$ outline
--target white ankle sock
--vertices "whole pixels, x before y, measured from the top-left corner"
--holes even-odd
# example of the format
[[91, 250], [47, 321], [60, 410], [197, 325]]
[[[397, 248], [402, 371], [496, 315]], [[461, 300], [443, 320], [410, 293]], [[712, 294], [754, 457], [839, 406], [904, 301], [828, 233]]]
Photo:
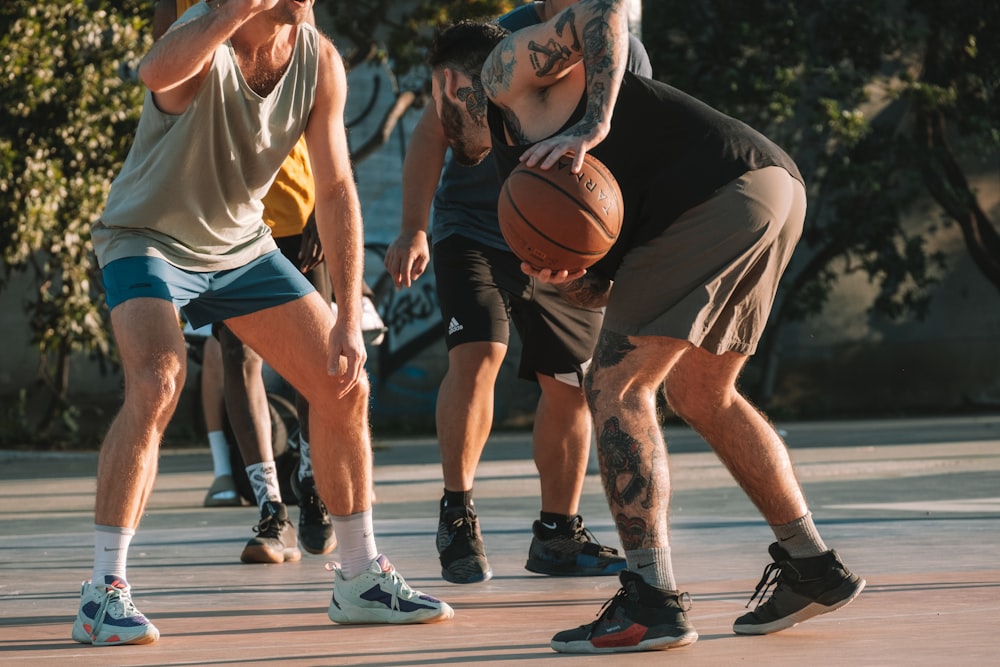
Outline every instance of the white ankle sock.
[[265, 502], [270, 501], [278, 503], [282, 502], [281, 494], [276, 465], [273, 461], [268, 461], [245, 466], [259, 509], [263, 509]]
[[115, 575], [126, 581], [126, 569], [128, 548], [135, 533], [133, 529], [113, 526], [95, 525], [95, 550], [94, 567], [91, 580], [95, 585], [104, 585], [106, 575]]
[[372, 510], [368, 510], [344, 517], [331, 516], [334, 531], [338, 541], [341, 559], [341, 570], [346, 579], [354, 578], [365, 571], [368, 567], [379, 555], [375, 544], [372, 515]]
[[214, 474], [215, 478], [224, 475], [232, 475], [232, 470], [230, 456], [229, 444], [223, 431], [212, 431], [207, 434], [213, 463]]

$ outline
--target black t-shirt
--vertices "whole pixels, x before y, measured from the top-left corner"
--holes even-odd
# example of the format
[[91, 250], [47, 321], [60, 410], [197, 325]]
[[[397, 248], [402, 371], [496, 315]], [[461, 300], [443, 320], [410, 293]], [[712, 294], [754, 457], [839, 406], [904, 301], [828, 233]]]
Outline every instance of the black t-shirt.
[[[591, 269], [612, 279], [627, 250], [657, 236], [684, 212], [707, 200], [715, 191], [747, 172], [770, 166], [781, 166], [798, 180], [803, 180], [794, 162], [780, 147], [753, 128], [666, 84], [626, 72], [617, 99], [608, 136], [590, 152], [610, 169], [621, 187], [624, 203], [624, 222], [619, 238], [612, 250]], [[501, 109], [491, 103], [487, 109], [494, 155], [501, 180], [505, 179], [518, 163], [519, 156], [531, 145], [506, 145]], [[585, 98], [580, 103], [562, 129], [576, 123], [585, 111]]]

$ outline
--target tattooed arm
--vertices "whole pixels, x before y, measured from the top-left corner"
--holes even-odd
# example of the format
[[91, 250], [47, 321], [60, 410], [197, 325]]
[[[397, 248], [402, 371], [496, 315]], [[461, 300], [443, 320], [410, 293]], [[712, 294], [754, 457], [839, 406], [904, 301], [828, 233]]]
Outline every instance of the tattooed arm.
[[[533, 138], [546, 129], [545, 137], [564, 123], [582, 94], [586, 91], [587, 107], [583, 118], [563, 133], [543, 140], [524, 154], [522, 160], [548, 168], [562, 155], [571, 152], [576, 153], [572, 170], [577, 173], [582, 166], [584, 153], [605, 138], [610, 128], [611, 117], [628, 54], [627, 12], [623, 0], [582, 0], [557, 14], [545, 23], [518, 31], [499, 44], [482, 68], [482, 80], [488, 96], [512, 116], [520, 119], [526, 137]], [[535, 114], [560, 116], [537, 120]], [[575, 72], [582, 64], [583, 76]]]
[[610, 280], [600, 277], [588, 272], [580, 278], [565, 283], [557, 284], [556, 287], [565, 299], [571, 304], [585, 308], [600, 308], [607, 304], [612, 284]]

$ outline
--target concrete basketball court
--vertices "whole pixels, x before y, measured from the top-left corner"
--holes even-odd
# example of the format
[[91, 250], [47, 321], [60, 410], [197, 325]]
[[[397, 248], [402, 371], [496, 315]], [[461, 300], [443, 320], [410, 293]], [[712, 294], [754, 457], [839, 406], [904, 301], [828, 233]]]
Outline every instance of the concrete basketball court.
[[[206, 509], [200, 506], [212, 476], [208, 450], [165, 450], [149, 510], [131, 548], [128, 573], [137, 605], [161, 629], [161, 640], [151, 646], [91, 647], [69, 639], [81, 583], [91, 570], [95, 454], [49, 454], [0, 451], [0, 663], [7, 665], [424, 665], [645, 664], [801, 666], [810, 665], [1000, 665], [1000, 415], [940, 419], [782, 424], [822, 536], [869, 585], [847, 608], [767, 637], [736, 637], [730, 630], [766, 566], [770, 531], [704, 444], [686, 428], [668, 427], [674, 488], [672, 520], [674, 565], [682, 588], [694, 598], [691, 618], [701, 637], [695, 645], [667, 652], [586, 656], [557, 655], [547, 645], [554, 632], [591, 621], [618, 588], [617, 578], [558, 579], [533, 575], [523, 569], [539, 492], [527, 434], [497, 434], [491, 439], [476, 484], [477, 506], [494, 577], [488, 584], [454, 586], [441, 580], [434, 544], [441, 482], [434, 439], [377, 440], [375, 526], [378, 544], [412, 586], [447, 600], [457, 611], [452, 622], [419, 626], [335, 626], [325, 617], [333, 580], [323, 558], [304, 554], [302, 562], [280, 565], [242, 565], [238, 556], [258, 517], [254, 507]], [[582, 511], [588, 525], [603, 543], [618, 546], [596, 474], [587, 478]]]

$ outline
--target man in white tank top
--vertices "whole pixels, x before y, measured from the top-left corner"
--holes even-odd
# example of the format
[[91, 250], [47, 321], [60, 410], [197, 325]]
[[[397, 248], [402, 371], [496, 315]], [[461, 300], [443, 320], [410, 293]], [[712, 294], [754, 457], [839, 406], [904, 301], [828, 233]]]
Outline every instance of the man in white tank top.
[[[193, 6], [153, 47], [140, 64], [139, 76], [149, 89], [132, 149], [112, 187], [101, 222], [94, 226], [93, 235], [125, 376], [125, 400], [103, 443], [98, 472], [95, 514], [95, 559], [92, 579], [84, 584], [72, 636], [76, 641], [98, 645], [154, 643], [160, 632], [134, 607], [126, 577], [126, 553], [154, 484], [159, 443], [184, 385], [186, 355], [178, 308], [195, 327], [221, 320], [311, 402], [312, 457], [318, 489], [330, 512], [341, 550], [328, 617], [338, 623], [411, 623], [447, 620], [455, 613], [446, 603], [411, 589], [374, 544], [371, 511], [371, 452], [367, 413], [369, 387], [364, 368], [366, 354], [360, 325], [363, 248], [362, 220], [350, 163], [343, 116], [346, 93], [345, 68], [332, 43], [308, 24], [312, 0], [215, 0]], [[340, 258], [328, 266], [339, 309], [337, 318], [292, 263], [279, 254], [262, 218], [260, 201], [292, 146], [304, 132], [317, 185], [316, 221], [323, 246]], [[361, 595], [377, 586], [384, 595]]]

